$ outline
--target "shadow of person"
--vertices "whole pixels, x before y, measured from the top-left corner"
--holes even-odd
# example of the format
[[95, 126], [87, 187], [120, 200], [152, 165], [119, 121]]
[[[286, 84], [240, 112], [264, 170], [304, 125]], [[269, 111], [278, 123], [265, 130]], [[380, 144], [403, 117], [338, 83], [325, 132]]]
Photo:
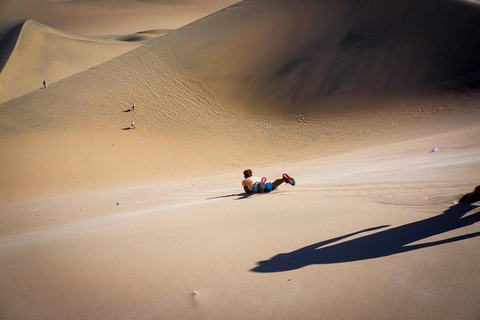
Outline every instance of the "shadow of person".
[[129, 127], [126, 127], [122, 128], [122, 130], [130, 130], [133, 128]]
[[334, 243], [352, 236], [369, 231], [386, 227], [382, 226], [363, 230], [313, 244], [291, 252], [279, 254], [268, 260], [257, 262], [258, 266], [250, 271], [266, 273], [292, 270], [315, 264], [328, 264], [350, 262], [377, 258], [434, 246], [480, 236], [480, 232], [472, 233], [447, 239], [414, 245], [408, 244], [433, 236], [457, 229], [462, 228], [480, 221], [480, 211], [464, 217], [466, 213], [478, 207], [470, 204], [460, 203], [452, 206], [442, 214], [430, 218], [381, 231], [339, 243]]
[[208, 200], [218, 199], [222, 198], [237, 197], [237, 198], [233, 200], [240, 200], [248, 198], [252, 196], [253, 194], [244, 193], [241, 193], [237, 194], [233, 194], [221, 196], [213, 197], [205, 199]]
[[126, 113], [130, 112], [133, 110], [129, 109], [127, 109], [122, 112]]

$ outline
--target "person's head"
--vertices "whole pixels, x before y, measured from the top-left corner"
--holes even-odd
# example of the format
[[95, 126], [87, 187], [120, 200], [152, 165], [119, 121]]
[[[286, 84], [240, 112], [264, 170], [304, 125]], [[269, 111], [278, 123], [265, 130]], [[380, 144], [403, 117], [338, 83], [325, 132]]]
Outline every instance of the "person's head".
[[251, 177], [253, 174], [252, 175], [252, 170], [248, 169], [243, 172], [245, 178]]

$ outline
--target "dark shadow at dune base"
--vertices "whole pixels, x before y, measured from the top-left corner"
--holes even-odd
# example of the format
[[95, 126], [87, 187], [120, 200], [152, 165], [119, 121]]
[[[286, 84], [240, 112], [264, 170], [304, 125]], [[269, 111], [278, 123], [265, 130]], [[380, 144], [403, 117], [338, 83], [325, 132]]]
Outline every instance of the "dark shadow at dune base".
[[480, 221], [480, 212], [463, 217], [467, 213], [479, 206], [460, 203], [452, 206], [442, 214], [424, 220], [418, 221], [336, 244], [332, 244], [361, 233], [386, 227], [384, 226], [376, 227], [359, 231], [316, 243], [288, 253], [279, 254], [268, 260], [258, 262], [258, 266], [250, 271], [264, 273], [285, 271], [297, 269], [310, 265], [340, 263], [371, 259], [382, 257], [453, 242], [480, 236], [480, 232], [476, 232], [443, 240], [413, 245], [408, 244], [436, 235], [468, 226]]
[[10, 56], [13, 51], [18, 40], [25, 21], [23, 20], [16, 20], [2, 19], [0, 22], [0, 30], [4, 28], [8, 31], [0, 34], [0, 72], [2, 71], [8, 60]]

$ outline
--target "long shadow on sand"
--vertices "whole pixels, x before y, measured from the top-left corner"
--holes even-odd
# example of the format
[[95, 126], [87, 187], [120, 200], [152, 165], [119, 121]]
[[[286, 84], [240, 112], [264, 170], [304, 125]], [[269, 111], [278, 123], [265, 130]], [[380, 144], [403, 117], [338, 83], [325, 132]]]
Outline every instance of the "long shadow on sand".
[[258, 266], [250, 271], [264, 273], [285, 271], [292, 270], [315, 264], [326, 264], [350, 262], [377, 258], [415, 250], [453, 242], [480, 236], [480, 232], [476, 232], [443, 240], [413, 245], [408, 244], [436, 235], [465, 227], [480, 221], [480, 212], [463, 217], [468, 212], [478, 207], [474, 205], [460, 203], [452, 206], [442, 214], [424, 220], [418, 221], [336, 244], [330, 244], [358, 234], [386, 227], [381, 226], [359, 231], [316, 243], [288, 253], [279, 254], [268, 260], [258, 262]]
[[239, 200], [246, 199], [254, 195], [255, 194], [242, 193], [238, 193], [240, 194], [233, 194], [221, 196], [214, 197], [208, 198], [205, 200], [209, 200], [225, 198], [235, 197], [237, 198], [233, 200]]
[[255, 196], [261, 196], [274, 193], [278, 193], [277, 192], [276, 190], [272, 191], [266, 191], [262, 193], [252, 194], [251, 192], [250, 194], [246, 193], [242, 193], [226, 195], [208, 198], [206, 200], [220, 199], [223, 198], [237, 197], [237, 198], [233, 200], [241, 200], [249, 198]]

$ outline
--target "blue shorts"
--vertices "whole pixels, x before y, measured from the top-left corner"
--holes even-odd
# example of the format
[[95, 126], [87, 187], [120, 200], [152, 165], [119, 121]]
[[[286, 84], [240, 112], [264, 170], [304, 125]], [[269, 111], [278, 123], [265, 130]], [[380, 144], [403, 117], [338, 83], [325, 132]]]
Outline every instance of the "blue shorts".
[[[268, 192], [273, 191], [273, 182], [267, 182], [266, 181], [265, 186], [264, 192]], [[257, 186], [259, 182], [256, 182], [253, 188], [252, 189], [252, 193], [259, 193], [257, 189]]]

